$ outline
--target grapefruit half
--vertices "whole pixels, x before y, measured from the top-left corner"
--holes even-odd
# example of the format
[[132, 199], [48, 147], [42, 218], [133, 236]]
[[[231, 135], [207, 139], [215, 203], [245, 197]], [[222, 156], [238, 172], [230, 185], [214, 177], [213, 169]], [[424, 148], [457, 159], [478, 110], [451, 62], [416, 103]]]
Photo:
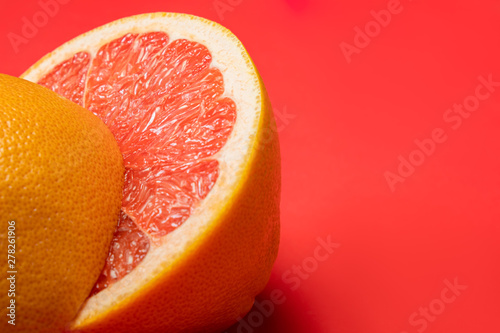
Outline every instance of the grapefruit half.
[[265, 286], [278, 251], [279, 235], [280, 168], [279, 144], [273, 114], [262, 80], [243, 45], [229, 30], [209, 20], [185, 14], [155, 13], [130, 17], [113, 22], [75, 38], [44, 57], [22, 75], [25, 79], [36, 82], [85, 107], [101, 118], [115, 136], [124, 159], [125, 181], [120, 218], [105, 266], [92, 292], [67, 330], [82, 332], [214, 332], [228, 327], [251, 308], [255, 297]]

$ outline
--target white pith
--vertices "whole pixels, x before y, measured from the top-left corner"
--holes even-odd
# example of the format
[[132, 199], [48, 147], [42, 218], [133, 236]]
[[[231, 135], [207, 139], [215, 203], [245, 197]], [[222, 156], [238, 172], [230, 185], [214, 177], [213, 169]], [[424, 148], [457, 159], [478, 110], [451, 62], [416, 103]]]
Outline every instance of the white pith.
[[160, 271], [163, 275], [174, 267], [177, 259], [188, 251], [192, 251], [199, 237], [208, 232], [231, 199], [237, 189], [244, 170], [250, 162], [257, 128], [260, 120], [262, 100], [259, 78], [251, 61], [242, 45], [236, 37], [226, 29], [210, 21], [185, 14], [155, 13], [135, 16], [113, 22], [84, 34], [65, 44], [42, 59], [23, 75], [25, 79], [36, 82], [54, 67], [80, 51], [87, 51], [93, 58], [101, 46], [127, 33], [142, 33], [156, 31], [165, 31], [169, 36], [171, 41], [178, 39], [186, 39], [200, 43], [206, 46], [212, 54], [212, 66], [218, 68], [223, 73], [225, 90], [223, 97], [230, 97], [237, 104], [237, 115], [233, 130], [225, 146], [213, 157], [219, 161], [219, 177], [208, 195], [181, 226], [164, 237], [159, 244], [152, 243], [149, 252], [141, 263], [130, 273], [117, 282], [87, 300], [75, 321], [75, 326], [105, 314], [110, 308], [118, 303], [127, 301], [133, 294], [144, 290], [144, 286], [152, 283]]

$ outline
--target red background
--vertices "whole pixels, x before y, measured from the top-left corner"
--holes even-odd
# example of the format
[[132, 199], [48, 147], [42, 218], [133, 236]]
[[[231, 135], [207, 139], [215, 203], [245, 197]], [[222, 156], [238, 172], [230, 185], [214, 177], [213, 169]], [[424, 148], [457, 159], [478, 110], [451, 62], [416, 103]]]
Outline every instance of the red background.
[[[3, 1], [0, 17], [0, 72], [18, 76], [40, 57], [64, 42], [86, 31], [116, 19], [135, 14], [159, 11], [184, 12], [206, 17], [228, 27], [242, 40], [260, 71], [276, 111], [282, 147], [282, 238], [280, 252], [269, 285], [259, 298], [265, 305], [272, 292], [283, 291], [285, 300], [265, 316], [258, 308], [227, 332], [324, 332], [333, 333], [500, 332], [499, 198], [500, 172], [500, 86], [455, 130], [443, 118], [448, 109], [474, 95], [481, 76], [500, 83], [500, 2], [496, 0], [457, 1], [403, 0], [388, 24], [377, 31], [371, 11], [379, 12], [394, 0], [359, 1], [339, 0], [228, 0], [188, 1], [182, 0], [136, 1], [70, 0], [16, 51], [9, 39], [10, 32], [21, 36], [24, 16], [31, 21], [42, 8], [37, 1]], [[404, 181], [395, 183], [393, 192], [386, 179], [385, 172], [398, 173], [399, 157], [418, 159], [416, 140], [430, 139], [435, 128], [442, 128], [446, 137]], [[347, 60], [340, 47], [342, 42], [354, 45], [357, 26], [364, 29], [367, 22], [372, 37]], [[321, 262], [314, 257], [319, 238], [341, 244]], [[453, 284], [456, 278], [458, 284], [468, 286], [448, 304], [441, 302], [442, 291], [446, 300], [453, 296], [447, 289], [446, 279]], [[427, 320], [419, 311], [429, 306], [433, 307]], [[215, 5], [227, 3], [226, 11], [218, 12]], [[413, 315], [418, 324], [408, 319]]]

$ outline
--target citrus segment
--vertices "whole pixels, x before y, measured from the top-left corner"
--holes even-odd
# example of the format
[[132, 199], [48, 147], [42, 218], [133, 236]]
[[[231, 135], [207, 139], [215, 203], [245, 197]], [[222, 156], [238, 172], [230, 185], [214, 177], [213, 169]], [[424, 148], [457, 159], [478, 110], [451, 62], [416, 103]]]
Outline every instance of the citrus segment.
[[120, 219], [114, 235], [107, 260], [106, 265], [97, 281], [91, 294], [95, 294], [104, 289], [111, 283], [115, 282], [127, 274], [142, 261], [149, 250], [150, 244], [148, 239], [144, 232], [138, 228], [136, 224], [123, 212], [120, 215]]
[[88, 69], [90, 62], [90, 57], [88, 53], [83, 52], [79, 52], [69, 59], [59, 64], [49, 73], [37, 83], [46, 87], [76, 103], [83, 106], [83, 101], [85, 82]]
[[150, 235], [164, 235], [182, 224], [190, 214], [195, 204], [205, 197], [213, 186], [218, 176], [218, 162], [214, 160], [205, 160], [196, 164], [183, 164], [171, 169], [161, 164], [153, 166], [145, 170], [127, 169], [126, 174], [126, 185], [124, 189], [124, 197], [122, 203], [122, 209], [129, 215], [135, 217], [138, 225]]

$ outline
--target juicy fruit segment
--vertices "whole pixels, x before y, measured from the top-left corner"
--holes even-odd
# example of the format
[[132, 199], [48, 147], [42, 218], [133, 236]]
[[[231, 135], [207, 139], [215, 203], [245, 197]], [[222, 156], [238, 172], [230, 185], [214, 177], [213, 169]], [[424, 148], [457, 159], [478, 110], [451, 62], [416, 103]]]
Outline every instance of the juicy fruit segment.
[[83, 96], [84, 92], [86, 75], [90, 61], [90, 54], [81, 51], [69, 60], [58, 65], [47, 75], [37, 83], [49, 88], [60, 95], [84, 107], [83, 100]]
[[80, 52], [58, 65], [38, 82], [90, 110], [104, 121], [116, 138], [123, 156], [125, 168], [125, 181], [120, 219], [105, 267], [93, 291], [98, 292], [127, 274], [140, 263], [148, 251], [159, 239], [179, 226], [187, 219], [200, 201], [206, 197], [217, 180], [219, 167], [217, 160], [212, 157], [224, 146], [231, 132], [236, 119], [236, 105], [230, 98], [222, 97], [224, 90], [223, 76], [219, 70], [210, 66], [212, 58], [208, 49], [201, 44], [183, 39], [171, 41], [165, 32], [152, 32], [140, 34], [127, 34], [102, 46], [93, 59], [89, 52]]
[[107, 259], [107, 263], [94, 287], [92, 295], [106, 288], [108, 285], [117, 281], [127, 274], [142, 261], [149, 250], [150, 244], [146, 234], [140, 230], [137, 226], [126, 214], [122, 212], [119, 223], [115, 232], [109, 254]]

